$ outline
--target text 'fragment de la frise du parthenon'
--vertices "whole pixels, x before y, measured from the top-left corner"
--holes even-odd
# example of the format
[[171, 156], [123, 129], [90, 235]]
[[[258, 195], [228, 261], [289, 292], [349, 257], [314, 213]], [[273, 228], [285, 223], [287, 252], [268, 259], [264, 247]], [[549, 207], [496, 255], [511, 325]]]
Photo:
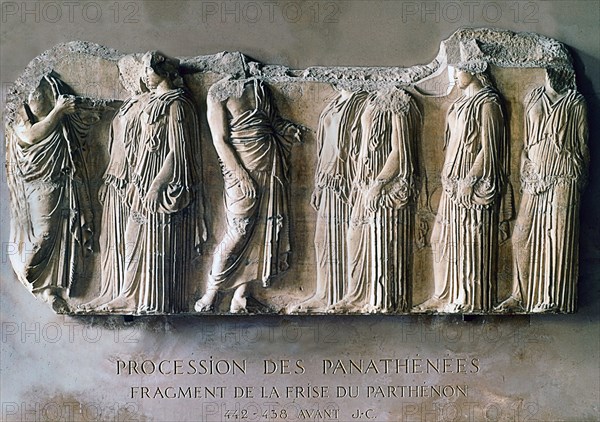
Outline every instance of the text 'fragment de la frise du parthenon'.
[[313, 67], [301, 70], [260, 63], [236, 52], [175, 59], [160, 52], [126, 54], [90, 43], [75, 42], [59, 45], [33, 60], [15, 84], [6, 104], [7, 172], [11, 203], [11, 233], [7, 251], [17, 278], [58, 313], [85, 314], [264, 313], [298, 314], [435, 313], [463, 314], [574, 313], [577, 303], [579, 208], [588, 168], [586, 104], [577, 87], [571, 58], [565, 45], [540, 35], [491, 29], [461, 29], [441, 43], [437, 57], [429, 64], [410, 67]]

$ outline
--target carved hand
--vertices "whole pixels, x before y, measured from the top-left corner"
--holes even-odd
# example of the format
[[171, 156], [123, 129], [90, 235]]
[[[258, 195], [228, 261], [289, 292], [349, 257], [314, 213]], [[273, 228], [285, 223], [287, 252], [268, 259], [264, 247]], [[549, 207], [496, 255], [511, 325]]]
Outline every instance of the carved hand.
[[465, 207], [470, 207], [472, 204], [472, 202], [473, 186], [468, 185], [464, 185], [460, 187], [459, 186], [458, 196], [458, 200], [459, 204], [464, 206]]
[[376, 183], [376, 184], [372, 186], [369, 190], [367, 194], [367, 199], [366, 203], [368, 211], [372, 213], [376, 212], [379, 207], [380, 203], [381, 193], [383, 186], [384, 185], [380, 183]]
[[57, 100], [54, 108], [58, 113], [60, 115], [67, 115], [75, 113], [77, 111], [76, 98], [71, 96], [64, 95], [60, 95]]
[[247, 173], [243, 172], [239, 178], [239, 186], [242, 193], [245, 197], [254, 198], [256, 197], [256, 189], [255, 184], [251, 177]]
[[319, 210], [320, 206], [321, 194], [321, 190], [317, 188], [312, 192], [310, 203], [314, 210], [317, 211]]
[[107, 186], [106, 184], [102, 184], [99, 189], [98, 194], [98, 200], [101, 205], [104, 205], [104, 203], [107, 191]]
[[156, 213], [158, 209], [158, 205], [160, 197], [162, 193], [165, 189], [165, 187], [161, 185], [157, 186], [152, 185], [145, 197], [144, 200], [147, 210], [152, 213]]

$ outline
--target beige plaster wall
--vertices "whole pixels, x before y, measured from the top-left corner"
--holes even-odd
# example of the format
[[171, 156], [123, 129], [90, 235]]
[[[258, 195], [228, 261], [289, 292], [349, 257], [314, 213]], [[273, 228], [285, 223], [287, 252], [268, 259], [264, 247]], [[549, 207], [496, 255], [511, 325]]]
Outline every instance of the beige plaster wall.
[[[291, 411], [288, 420], [300, 420], [299, 409], [340, 408], [337, 420], [346, 421], [359, 409], [380, 421], [597, 420], [599, 395], [599, 299], [597, 284], [600, 274], [597, 214], [600, 180], [597, 167], [599, 130], [596, 118], [600, 88], [600, 5], [599, 1], [505, 2], [363, 1], [243, 2], [205, 1], [37, 2], [2, 2], [0, 51], [2, 99], [12, 83], [31, 59], [60, 42], [83, 39], [131, 53], [155, 48], [173, 56], [191, 56], [237, 50], [263, 62], [301, 68], [316, 65], [406, 66], [430, 62], [437, 53], [439, 42], [461, 26], [495, 26], [511, 30], [537, 32], [568, 44], [574, 56], [580, 90], [586, 97], [590, 111], [590, 145], [592, 160], [589, 184], [583, 202], [579, 292], [580, 312], [570, 316], [477, 317], [464, 320], [459, 317], [203, 317], [137, 318], [131, 321], [120, 318], [77, 318], [57, 316], [19, 285], [8, 263], [7, 250], [9, 216], [6, 183], [0, 184], [0, 224], [2, 248], [0, 294], [1, 339], [0, 386], [1, 420], [229, 420], [247, 410], [251, 420], [273, 420], [270, 409]], [[339, 374], [323, 374], [324, 361], [358, 359], [478, 359], [480, 370], [473, 374]], [[116, 375], [117, 361], [228, 359], [247, 362], [246, 375]], [[423, 397], [393, 398], [367, 397], [368, 386], [468, 385], [468, 397], [431, 398]], [[133, 386], [225, 386], [224, 398], [182, 399], [141, 399], [130, 395]], [[330, 386], [331, 396], [324, 398], [260, 397], [259, 388], [308, 386]], [[306, 369], [302, 374], [265, 374], [263, 359], [297, 361]], [[313, 143], [296, 149], [298, 163], [311, 162]], [[359, 386], [359, 398], [336, 397], [337, 387]], [[235, 397], [234, 386], [255, 386], [255, 397]], [[304, 123], [314, 125], [321, 103]], [[498, 79], [507, 86], [514, 82], [509, 72]], [[305, 257], [313, 252], [309, 242], [302, 246]], [[283, 112], [292, 118], [297, 111], [284, 108]], [[429, 106], [444, 111], [442, 103]]]

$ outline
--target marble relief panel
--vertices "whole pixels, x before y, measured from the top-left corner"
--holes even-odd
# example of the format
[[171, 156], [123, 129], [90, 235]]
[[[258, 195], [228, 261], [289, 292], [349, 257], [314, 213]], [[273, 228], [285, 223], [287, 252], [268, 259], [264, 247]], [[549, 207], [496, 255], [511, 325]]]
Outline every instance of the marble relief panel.
[[438, 56], [429, 64], [403, 68], [316, 67], [300, 70], [259, 63], [237, 52], [177, 59], [156, 51], [125, 54], [83, 41], [59, 45], [31, 63], [16, 83], [6, 109], [7, 174], [11, 198], [11, 263], [20, 282], [58, 313], [78, 314], [275, 313], [283, 314], [534, 313], [573, 313], [577, 304], [579, 205], [588, 165], [586, 104], [577, 88], [571, 59], [564, 44], [535, 34], [486, 29], [463, 29], [441, 42]]

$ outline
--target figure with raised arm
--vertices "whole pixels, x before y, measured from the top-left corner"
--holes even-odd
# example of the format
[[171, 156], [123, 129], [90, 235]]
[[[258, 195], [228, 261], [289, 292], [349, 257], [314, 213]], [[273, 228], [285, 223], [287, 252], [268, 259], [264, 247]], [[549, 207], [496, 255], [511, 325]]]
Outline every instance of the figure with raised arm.
[[44, 76], [35, 90], [31, 93], [16, 117], [14, 126], [9, 129], [8, 156], [11, 162], [8, 179], [11, 196], [12, 221], [10, 238], [17, 251], [9, 255], [14, 269], [20, 281], [49, 303], [56, 312], [62, 313], [70, 311], [67, 301], [72, 285], [83, 278], [84, 268], [83, 256], [92, 251], [93, 231], [93, 216], [90, 202], [88, 178], [83, 149], [91, 123], [81, 116], [82, 99], [70, 94], [68, 88], [53, 72]]

